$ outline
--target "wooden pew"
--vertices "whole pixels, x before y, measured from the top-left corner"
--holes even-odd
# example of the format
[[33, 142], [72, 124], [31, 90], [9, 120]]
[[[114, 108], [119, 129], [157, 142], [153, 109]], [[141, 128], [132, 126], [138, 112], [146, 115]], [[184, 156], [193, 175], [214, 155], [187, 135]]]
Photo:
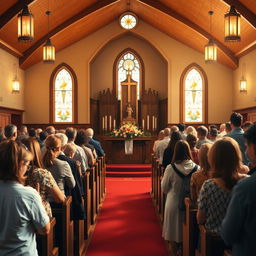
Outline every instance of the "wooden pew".
[[95, 176], [96, 172], [95, 166], [90, 169], [90, 177], [89, 181], [91, 194], [91, 224], [93, 225], [95, 223], [97, 214], [96, 211], [97, 206], [96, 195], [96, 180]]
[[73, 221], [70, 220], [70, 209], [72, 200], [71, 196], [68, 196], [63, 204], [51, 204], [53, 216], [56, 218], [55, 239], [56, 244], [59, 248], [59, 254], [65, 256], [70, 256], [74, 255], [73, 252], [73, 242], [74, 238], [73, 229]]
[[[85, 236], [84, 231], [85, 233], [85, 226], [84, 228], [85, 222], [84, 220], [75, 220], [74, 223], [74, 255], [79, 256], [85, 255], [86, 245]], [[84, 206], [84, 200], [82, 199], [83, 202], [82, 202]]]
[[162, 190], [161, 192], [161, 178], [162, 172], [162, 168], [158, 163], [157, 170], [157, 193], [156, 191], [157, 197], [157, 201], [156, 199], [158, 212], [161, 216], [161, 200], [162, 202], [161, 194]]
[[96, 212], [98, 215], [100, 208], [101, 201], [100, 192], [101, 194], [100, 189], [101, 191], [100, 183], [101, 177], [100, 179], [101, 175], [101, 169], [102, 167], [100, 158], [99, 160], [98, 158], [97, 163], [95, 166], [96, 173], [95, 174], [96, 190]]
[[[216, 241], [216, 236], [215, 235], [213, 239], [213, 235], [202, 225], [199, 225], [200, 235], [200, 241], [201, 247], [200, 245], [200, 250], [196, 250], [196, 256], [213, 256], [213, 249], [220, 248], [222, 248], [217, 245], [216, 247], [216, 242], [212, 242], [215, 241]], [[220, 239], [222, 238], [218, 237], [217, 238], [218, 239], [222, 240]]]
[[57, 256], [59, 255], [59, 251], [57, 247], [54, 247], [54, 227], [56, 223], [56, 219], [55, 218], [51, 218], [50, 221], [50, 230], [49, 234], [45, 235], [43, 235], [37, 234], [36, 241], [37, 239], [37, 248], [39, 256]]
[[84, 238], [87, 239], [89, 238], [91, 230], [91, 197], [90, 180], [90, 171], [86, 171], [83, 178], [84, 196], [84, 205], [86, 214], [86, 218], [84, 222]]
[[104, 199], [106, 192], [106, 157], [104, 154], [103, 159], [103, 168], [102, 183], [102, 188], [103, 186], [102, 193], [102, 198]]
[[183, 224], [183, 256], [195, 256], [196, 242], [197, 241], [196, 237], [198, 233], [198, 227], [196, 218], [197, 210], [193, 206], [192, 202], [190, 198], [186, 197], [184, 200], [186, 209], [185, 216], [185, 221]]

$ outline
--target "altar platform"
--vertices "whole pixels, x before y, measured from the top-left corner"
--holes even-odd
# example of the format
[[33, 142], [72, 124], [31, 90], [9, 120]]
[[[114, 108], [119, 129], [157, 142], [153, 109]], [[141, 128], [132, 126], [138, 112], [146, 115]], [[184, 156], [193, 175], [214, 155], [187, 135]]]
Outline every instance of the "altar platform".
[[133, 139], [133, 154], [128, 154], [130, 155], [125, 154], [125, 139], [123, 138], [110, 137], [106, 136], [102, 136], [100, 139], [101, 142], [105, 152], [106, 152], [106, 163], [111, 164], [150, 164], [151, 162], [151, 154], [153, 146], [154, 140], [155, 142], [156, 137], [149, 137], [151, 136], [143, 137], [138, 137]]

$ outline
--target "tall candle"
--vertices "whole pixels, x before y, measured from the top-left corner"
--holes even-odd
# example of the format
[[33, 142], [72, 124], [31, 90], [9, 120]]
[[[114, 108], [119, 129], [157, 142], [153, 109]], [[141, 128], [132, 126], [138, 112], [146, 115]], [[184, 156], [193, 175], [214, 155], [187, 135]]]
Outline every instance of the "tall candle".
[[147, 130], [149, 130], [149, 115], [147, 115]]
[[152, 128], [154, 132], [154, 116], [152, 116]]
[[114, 118], [113, 124], [113, 128], [116, 129], [116, 120]]
[[144, 119], [142, 119], [142, 128], [144, 131]]
[[102, 117], [102, 128], [104, 131], [104, 117]]
[[155, 117], [155, 130], [157, 130], [157, 117]]
[[107, 115], [105, 115], [105, 130], [109, 129], [108, 128], [107, 123]]
[[109, 126], [111, 132], [112, 124], [112, 118], [110, 114], [109, 119]]

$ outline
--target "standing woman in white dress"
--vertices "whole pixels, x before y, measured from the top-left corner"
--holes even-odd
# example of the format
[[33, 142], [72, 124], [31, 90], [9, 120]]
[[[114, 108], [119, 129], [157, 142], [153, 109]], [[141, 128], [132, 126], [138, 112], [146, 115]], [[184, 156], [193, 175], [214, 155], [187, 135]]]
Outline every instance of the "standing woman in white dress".
[[166, 167], [163, 178], [161, 182], [161, 188], [163, 192], [167, 194], [165, 206], [164, 220], [163, 227], [163, 235], [164, 239], [170, 242], [171, 247], [173, 255], [177, 255], [178, 249], [181, 242], [182, 244], [182, 218], [183, 214], [179, 209], [179, 203], [180, 195], [182, 188], [183, 180], [176, 172], [173, 168], [172, 164], [185, 176], [191, 174], [191, 172], [195, 171], [196, 164], [192, 160], [189, 144], [185, 140], [181, 140], [176, 143], [173, 156], [172, 163]]

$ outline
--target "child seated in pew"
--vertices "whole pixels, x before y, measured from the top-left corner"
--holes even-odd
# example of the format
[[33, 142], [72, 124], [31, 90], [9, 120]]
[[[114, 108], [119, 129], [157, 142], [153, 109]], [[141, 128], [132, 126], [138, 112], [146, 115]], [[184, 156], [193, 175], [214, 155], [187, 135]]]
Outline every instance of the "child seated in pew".
[[[70, 143], [67, 143], [65, 146], [64, 153], [68, 158], [73, 159], [74, 155], [75, 155], [76, 149], [75, 145]], [[80, 176], [82, 176], [81, 164], [80, 161], [77, 160], [76, 163], [77, 169], [79, 172]]]
[[211, 173], [212, 178], [205, 181], [200, 191], [198, 202], [197, 220], [199, 224], [204, 225], [212, 234], [212, 242], [211, 255], [217, 256], [222, 255], [225, 248], [225, 245], [219, 236], [220, 232], [221, 223], [225, 216], [226, 212], [231, 196], [231, 191], [238, 181], [247, 176], [239, 173], [242, 160], [241, 152], [237, 142], [233, 139], [225, 136], [224, 138], [215, 142], [208, 153], [208, 159], [211, 167], [212, 175]]

